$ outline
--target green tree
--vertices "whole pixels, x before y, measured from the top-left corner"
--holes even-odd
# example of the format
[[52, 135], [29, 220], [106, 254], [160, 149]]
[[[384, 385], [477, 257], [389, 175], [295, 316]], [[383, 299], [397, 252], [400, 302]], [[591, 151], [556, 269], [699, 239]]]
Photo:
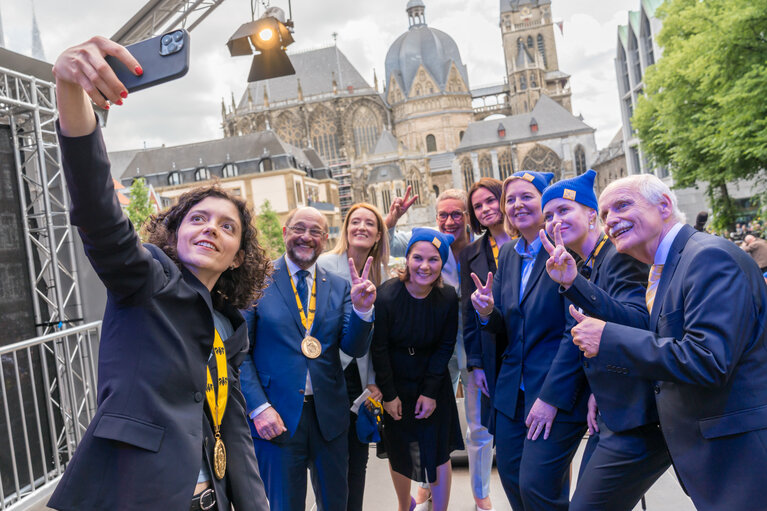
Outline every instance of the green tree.
[[748, 0], [667, 0], [656, 13], [664, 22], [657, 41], [663, 49], [663, 55], [654, 66], [650, 67], [644, 77], [646, 96], [639, 99], [632, 121], [638, 132], [642, 147], [653, 163], [668, 166], [679, 189], [707, 181], [716, 229], [731, 228], [734, 222], [735, 208], [727, 192], [726, 183], [757, 176], [767, 165], [767, 2]]
[[259, 241], [267, 253], [270, 259], [275, 259], [281, 255], [284, 251], [284, 241], [282, 231], [282, 226], [276, 213], [267, 199], [260, 208], [260, 212], [256, 217], [256, 226], [259, 232]]
[[130, 195], [130, 202], [126, 208], [126, 214], [137, 232], [140, 232], [141, 228], [144, 223], [155, 211], [149, 196], [149, 191], [144, 178], [136, 178], [129, 189]]

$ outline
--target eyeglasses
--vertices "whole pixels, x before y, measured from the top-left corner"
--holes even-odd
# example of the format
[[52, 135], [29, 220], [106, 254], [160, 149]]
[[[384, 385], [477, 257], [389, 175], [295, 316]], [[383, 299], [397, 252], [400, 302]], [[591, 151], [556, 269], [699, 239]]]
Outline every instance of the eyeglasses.
[[454, 221], [458, 221], [462, 219], [465, 213], [461, 211], [454, 211], [449, 213], [445, 212], [440, 212], [438, 215], [438, 219], [442, 221], [446, 221], [450, 217]]
[[320, 238], [324, 236], [326, 232], [320, 229], [314, 228], [308, 228], [302, 225], [296, 225], [286, 227], [291, 230], [295, 234], [300, 236], [305, 234], [308, 231], [311, 237], [316, 238]]

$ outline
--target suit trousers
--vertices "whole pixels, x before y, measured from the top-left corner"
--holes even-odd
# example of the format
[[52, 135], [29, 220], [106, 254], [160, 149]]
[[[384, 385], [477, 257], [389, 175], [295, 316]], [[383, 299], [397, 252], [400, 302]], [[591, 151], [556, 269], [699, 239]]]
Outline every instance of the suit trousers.
[[671, 459], [661, 431], [658, 424], [645, 425], [628, 431], [617, 433], [610, 430], [598, 415], [599, 433], [591, 436], [588, 442], [581, 466], [577, 486], [570, 505], [570, 511], [630, 511], [653, 484], [671, 465]]
[[297, 429], [291, 438], [286, 432], [274, 441], [268, 441], [258, 438], [253, 439], [261, 476], [264, 482], [271, 511], [304, 511], [306, 502], [307, 474], [307, 467], [310, 473], [318, 511], [345, 511], [348, 491], [347, 484], [348, 450], [346, 432], [329, 441], [324, 439], [320, 430], [313, 399], [304, 403]]
[[520, 389], [515, 416], [511, 418], [500, 412], [495, 412], [496, 461], [500, 478], [508, 499], [514, 511], [568, 511], [570, 482], [569, 468], [585, 429], [585, 425], [581, 423], [554, 422], [548, 439], [544, 440], [542, 434], [535, 442], [526, 438], [528, 429], [525, 425], [524, 404], [524, 393]]

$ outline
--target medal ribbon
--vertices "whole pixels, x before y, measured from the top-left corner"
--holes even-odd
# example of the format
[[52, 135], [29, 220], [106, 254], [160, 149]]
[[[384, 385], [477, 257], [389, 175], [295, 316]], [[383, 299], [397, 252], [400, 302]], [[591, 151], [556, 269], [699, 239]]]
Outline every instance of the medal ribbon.
[[213, 385], [211, 372], [209, 367], [206, 367], [207, 371], [207, 378], [206, 395], [207, 401], [211, 414], [216, 437], [220, 437], [220, 427], [224, 414], [228, 397], [228, 370], [225, 346], [217, 330], [213, 329], [215, 334], [213, 348], [214, 355], [215, 355], [218, 377], [217, 386]]
[[493, 236], [490, 236], [489, 239], [493, 257], [496, 265], [496, 270], [498, 267], [499, 249], [495, 240]]
[[313, 280], [313, 284], [308, 309], [308, 314], [306, 314], [297, 291], [295, 283], [292, 277], [290, 279], [299, 311], [302, 324], [305, 327], [307, 335], [313, 324], [316, 308], [316, 276]]
[[[588, 257], [584, 263], [583, 267], [584, 266], [588, 267], [589, 269], [593, 268], [593, 265], [596, 258], [608, 239], [607, 236], [603, 235], [600, 241], [596, 247]], [[589, 272], [588, 281], [591, 275]]]

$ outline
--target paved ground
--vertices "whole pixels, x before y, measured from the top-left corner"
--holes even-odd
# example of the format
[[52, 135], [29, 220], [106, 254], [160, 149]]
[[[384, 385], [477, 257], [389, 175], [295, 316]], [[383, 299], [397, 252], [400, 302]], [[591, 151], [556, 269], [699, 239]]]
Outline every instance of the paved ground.
[[[375, 458], [375, 450], [372, 448], [367, 477], [364, 509], [372, 511], [396, 511], [397, 507], [395, 495], [388, 470], [388, 461]], [[694, 511], [695, 509], [690, 500], [682, 491], [671, 469], [653, 486], [646, 496], [646, 511]], [[469, 484], [468, 467], [457, 465], [454, 469], [449, 511], [474, 511], [474, 503]], [[511, 507], [506, 499], [497, 473], [494, 468], [491, 481], [491, 496], [496, 511], [511, 511]], [[31, 511], [41, 511], [50, 509], [40, 503], [25, 508]], [[312, 509], [314, 499], [310, 489], [307, 493], [307, 510]], [[577, 474], [581, 454], [580, 449], [577, 455], [573, 472]], [[634, 511], [643, 510], [638, 504]]]

